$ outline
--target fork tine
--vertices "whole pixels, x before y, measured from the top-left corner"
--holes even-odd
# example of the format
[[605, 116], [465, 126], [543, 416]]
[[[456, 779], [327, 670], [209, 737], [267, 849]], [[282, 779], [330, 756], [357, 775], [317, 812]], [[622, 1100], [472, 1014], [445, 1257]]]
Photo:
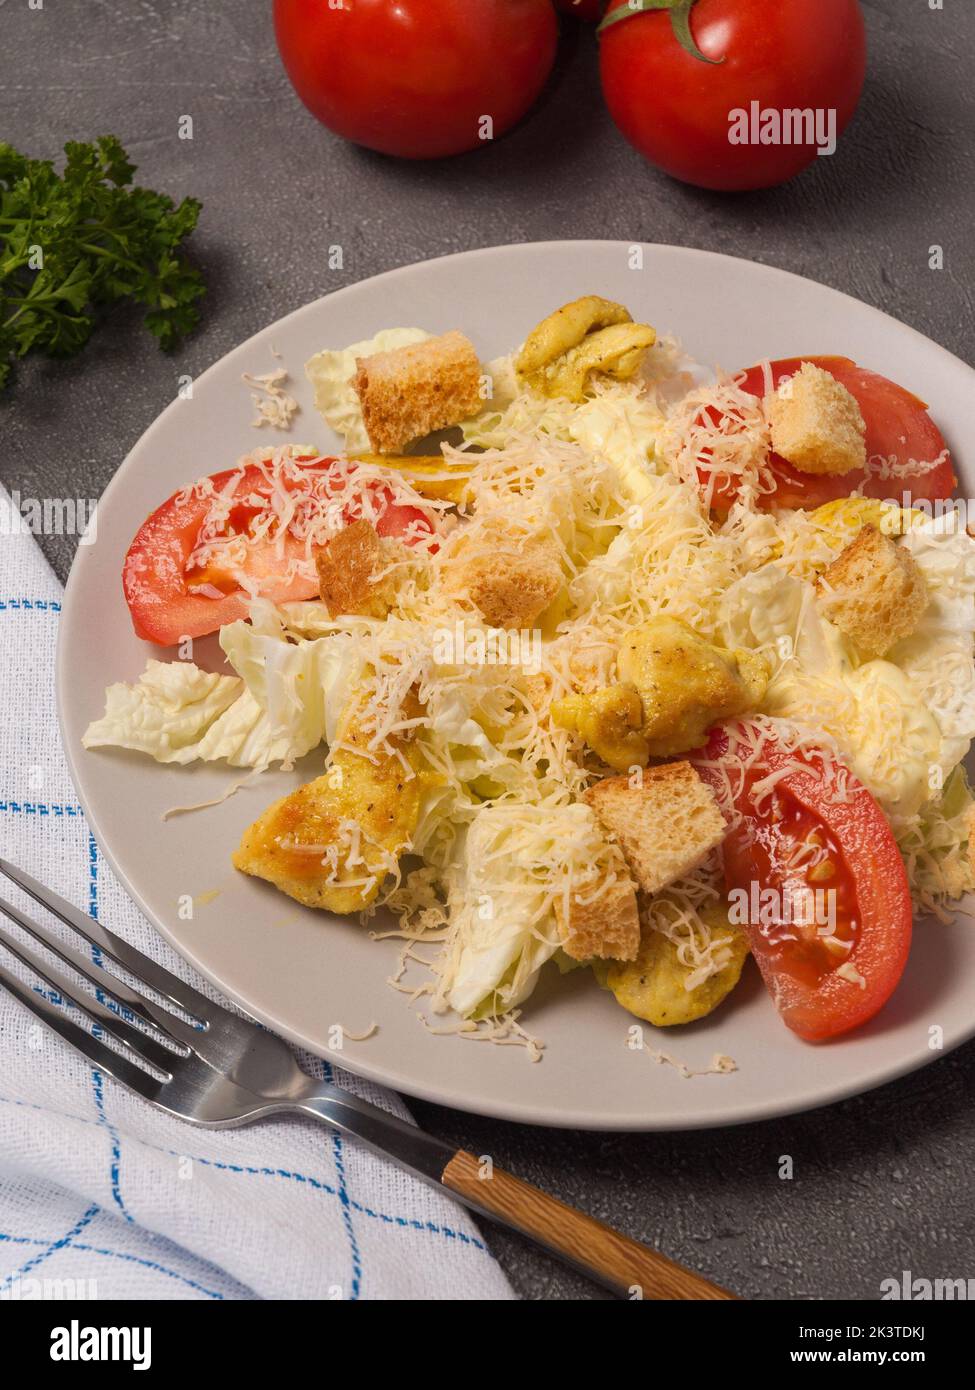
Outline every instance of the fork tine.
[[[158, 1009], [101, 965], [66, 944], [46, 928], [35, 922], [0, 896], [0, 912], [18, 924], [22, 929], [118, 1004], [172, 1041], [171, 1033], [179, 1030], [170, 1026], [182, 1022], [165, 1010]], [[183, 1025], [186, 1032], [192, 1036], [195, 1030]]]
[[63, 1039], [81, 1053], [102, 1072], [110, 1075], [147, 1100], [157, 1102], [163, 1085], [157, 1078], [128, 1061], [85, 1030], [60, 1009], [24, 985], [0, 963], [0, 984]]
[[133, 1054], [168, 1074], [172, 1065], [178, 1060], [178, 1056], [165, 1048], [157, 1041], [133, 1027], [77, 986], [59, 971], [55, 970], [13, 938], [4, 928], [0, 927], [0, 944], [15, 957], [52, 987], [55, 992], [71, 1002], [94, 1023], [102, 1027]]
[[0, 871], [42, 906], [46, 908], [90, 943], [99, 948], [138, 979], [177, 1007], [194, 1016], [203, 1024], [208, 1024], [214, 1015], [234, 1016], [164, 968], [22, 870], [0, 857]]

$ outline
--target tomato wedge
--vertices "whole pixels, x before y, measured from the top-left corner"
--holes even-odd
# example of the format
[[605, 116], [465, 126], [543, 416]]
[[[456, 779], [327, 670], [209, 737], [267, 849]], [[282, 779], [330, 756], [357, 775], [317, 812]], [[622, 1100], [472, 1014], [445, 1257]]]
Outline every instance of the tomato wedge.
[[167, 499], [141, 526], [128, 551], [123, 566], [123, 589], [137, 636], [165, 647], [213, 632], [225, 624], [246, 616], [252, 593], [278, 603], [311, 598], [319, 591], [312, 550], [361, 515], [371, 519], [380, 535], [399, 538], [408, 544], [430, 544], [435, 532], [428, 512], [396, 501], [392, 488], [370, 476], [364, 484], [356, 480], [363, 470], [343, 459], [282, 455], [273, 460], [252, 462], [207, 477]]
[[907, 962], [912, 932], [912, 904], [905, 868], [890, 826], [871, 794], [847, 769], [824, 754], [785, 750], [774, 735], [758, 725], [739, 721], [713, 729], [707, 749], [694, 762], [734, 819], [723, 848], [726, 891], [738, 911], [769, 993], [787, 1026], [807, 1041], [822, 1041], [860, 1026], [879, 1011], [897, 986]]
[[[860, 470], [836, 477], [803, 473], [773, 451], [768, 458], [776, 489], [757, 500], [761, 509], [782, 508], [811, 510], [831, 500], [845, 498], [860, 489], [867, 497], [901, 500], [905, 491], [914, 501], [935, 501], [950, 498], [957, 484], [945, 441], [922, 400], [891, 380], [840, 356], [813, 356], [779, 360], [770, 364], [773, 388], [798, 371], [804, 361], [830, 372], [858, 401], [866, 426], [867, 461], [885, 460], [889, 468], [865, 480]], [[737, 496], [737, 480], [725, 477], [715, 482], [712, 510], [725, 515]], [[765, 396], [767, 383], [763, 365], [750, 367], [737, 380], [743, 390], [757, 397]], [[935, 464], [923, 472], [898, 473], [913, 463]], [[700, 475], [702, 487], [708, 482], [703, 471]]]

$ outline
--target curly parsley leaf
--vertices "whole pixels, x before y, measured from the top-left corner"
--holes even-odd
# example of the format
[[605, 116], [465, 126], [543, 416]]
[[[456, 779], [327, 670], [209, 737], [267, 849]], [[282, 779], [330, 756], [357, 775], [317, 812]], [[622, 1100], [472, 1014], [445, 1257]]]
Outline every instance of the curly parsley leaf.
[[0, 390], [8, 380], [14, 361], [32, 351], [63, 357], [81, 350], [96, 325], [98, 310], [120, 302], [136, 302], [145, 308], [144, 323], [165, 351], [171, 350], [199, 324], [198, 301], [206, 291], [201, 275], [186, 259], [182, 245], [195, 228], [202, 204], [185, 197], [177, 206], [170, 197], [131, 184], [135, 170], [118, 138], [104, 135], [92, 143], [68, 142], [63, 173], [59, 175], [51, 161], [32, 160], [0, 141]]

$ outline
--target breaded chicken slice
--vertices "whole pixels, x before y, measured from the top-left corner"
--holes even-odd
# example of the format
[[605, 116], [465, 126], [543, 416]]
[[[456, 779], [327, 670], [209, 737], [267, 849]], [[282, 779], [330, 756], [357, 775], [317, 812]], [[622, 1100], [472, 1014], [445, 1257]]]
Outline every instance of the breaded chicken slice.
[[741, 927], [729, 923], [726, 905], [717, 903], [702, 908], [699, 913], [700, 921], [708, 928], [724, 962], [719, 969], [691, 989], [687, 987], [693, 971], [681, 962], [677, 945], [646, 921], [643, 927], [640, 949], [635, 960], [611, 965], [607, 977], [607, 985], [624, 1009], [657, 1027], [666, 1027], [693, 1022], [711, 1013], [738, 984], [749, 949], [748, 939]]
[[346, 731], [342, 747], [336, 749], [329, 772], [274, 803], [247, 830], [231, 860], [238, 870], [264, 879], [304, 905], [346, 915], [361, 911], [375, 902], [386, 876], [395, 871], [399, 856], [407, 851], [419, 817], [421, 798], [431, 776], [420, 768], [423, 759], [407, 741], [399, 742], [410, 771], [400, 758], [381, 749], [366, 752], [370, 736], [354, 723]]

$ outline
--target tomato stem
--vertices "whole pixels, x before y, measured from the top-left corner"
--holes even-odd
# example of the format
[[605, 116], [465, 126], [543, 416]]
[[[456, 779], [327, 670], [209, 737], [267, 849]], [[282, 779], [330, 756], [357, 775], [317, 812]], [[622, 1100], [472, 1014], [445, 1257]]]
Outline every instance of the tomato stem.
[[665, 11], [669, 13], [672, 30], [680, 45], [695, 58], [703, 62], [716, 65], [724, 62], [724, 57], [717, 59], [708, 58], [697, 46], [690, 27], [690, 15], [696, 0], [626, 0], [625, 5], [605, 16], [597, 31], [600, 35], [608, 28], [639, 15], [655, 11]]

